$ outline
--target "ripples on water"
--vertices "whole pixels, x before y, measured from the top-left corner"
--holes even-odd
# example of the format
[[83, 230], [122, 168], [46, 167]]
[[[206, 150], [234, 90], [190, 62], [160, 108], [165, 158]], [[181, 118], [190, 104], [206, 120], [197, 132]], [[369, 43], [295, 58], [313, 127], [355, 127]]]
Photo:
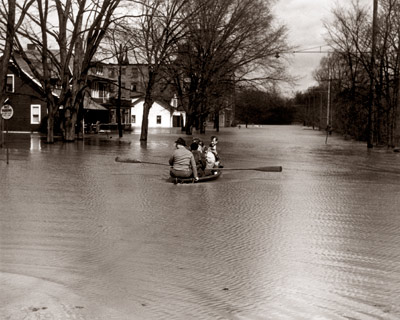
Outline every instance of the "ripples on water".
[[[326, 145], [323, 133], [293, 126], [243, 129], [224, 129], [219, 135], [219, 148], [225, 167], [248, 167], [283, 165], [283, 173], [264, 173], [256, 171], [226, 171], [217, 182], [192, 185], [175, 185], [167, 183], [168, 167], [154, 165], [114, 163], [115, 156], [128, 156], [146, 161], [166, 163], [179, 133], [152, 133], [146, 148], [140, 146], [138, 134], [124, 136], [130, 143], [117, 143], [105, 135], [89, 139], [84, 143], [45, 145], [35, 138], [25, 140], [16, 138], [10, 149], [10, 165], [1, 162], [0, 266], [2, 287], [11, 288], [0, 295], [6, 306], [0, 308], [0, 314], [16, 320], [21, 312], [29, 319], [71, 319], [307, 319], [400, 319], [399, 297], [400, 289], [400, 214], [400, 155], [384, 150], [367, 151], [365, 145], [331, 136]], [[32, 301], [46, 308], [37, 311]]]

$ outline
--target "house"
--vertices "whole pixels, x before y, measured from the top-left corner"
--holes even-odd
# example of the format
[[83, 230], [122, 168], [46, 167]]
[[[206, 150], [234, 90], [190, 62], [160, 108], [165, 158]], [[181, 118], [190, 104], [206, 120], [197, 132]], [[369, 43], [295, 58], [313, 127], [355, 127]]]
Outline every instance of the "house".
[[[46, 127], [47, 105], [43, 89], [41, 84], [35, 77], [27, 64], [18, 53], [14, 53], [13, 61], [9, 63], [7, 75], [7, 79], [6, 94], [7, 104], [12, 106], [13, 110], [13, 116], [7, 122], [1, 130], [6, 130], [18, 132], [36, 132]], [[109, 118], [108, 109], [98, 104], [90, 98], [85, 97], [84, 106], [85, 111], [84, 115], [86, 123], [94, 123], [97, 121], [102, 121]], [[40, 63], [38, 56], [38, 52], [36, 48], [28, 45], [28, 49], [26, 52], [30, 57], [32, 63]], [[58, 96], [58, 92], [57, 83], [58, 79], [56, 73], [52, 73], [53, 95]]]
[[[158, 100], [155, 100], [150, 110], [148, 118], [148, 128], [162, 128], [183, 127], [185, 124], [185, 112], [177, 110], [177, 108]], [[142, 127], [143, 109], [144, 99], [142, 98], [132, 100], [132, 106], [130, 111], [131, 115], [131, 127], [133, 128]]]
[[14, 64], [10, 62], [7, 74], [7, 79], [6, 94], [7, 104], [12, 106], [13, 110], [13, 115], [7, 122], [4, 126], [4, 130], [23, 132], [31, 132], [38, 131], [42, 120], [47, 114], [46, 102], [43, 98], [43, 92], [40, 83], [30, 76], [29, 73], [19, 68]]
[[124, 65], [120, 66], [115, 63], [110, 63], [98, 62], [89, 70], [88, 83], [91, 98], [96, 102], [107, 108], [109, 111], [109, 116], [107, 124], [116, 125], [117, 121], [117, 113], [116, 108], [118, 92], [118, 80], [119, 70], [121, 70], [121, 107], [120, 111], [121, 115], [121, 122], [124, 127], [130, 126], [130, 121], [131, 117], [130, 113], [131, 105], [131, 100], [143, 96], [144, 92], [144, 76], [148, 68], [144, 65], [136, 64], [129, 64], [129, 61], [125, 61]]
[[[121, 106], [120, 110], [121, 118], [121, 123], [125, 129], [130, 128], [141, 127], [143, 114], [143, 106], [145, 91], [145, 84], [148, 74], [148, 66], [144, 64], [131, 64], [126, 60], [122, 66], [115, 63], [98, 62], [90, 69], [88, 85], [90, 89], [90, 94], [93, 100], [105, 107], [109, 110], [109, 119], [107, 123], [103, 123], [103, 127], [115, 128], [117, 121], [117, 110], [116, 106], [118, 93], [118, 80], [119, 70], [121, 73]], [[150, 110], [149, 119], [149, 128], [161, 128], [180, 127], [184, 125], [184, 112], [180, 111], [157, 98]], [[155, 86], [154, 90], [165, 99], [170, 98], [173, 94], [171, 89], [160, 80]]]

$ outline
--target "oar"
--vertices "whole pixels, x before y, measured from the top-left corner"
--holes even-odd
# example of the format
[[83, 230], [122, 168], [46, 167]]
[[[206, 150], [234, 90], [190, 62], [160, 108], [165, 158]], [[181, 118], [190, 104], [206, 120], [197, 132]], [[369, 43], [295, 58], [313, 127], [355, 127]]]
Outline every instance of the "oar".
[[[216, 168], [213, 170], [252, 170], [264, 172], [281, 172], [282, 170], [282, 166], [264, 166], [266, 167], [246, 168]], [[138, 163], [151, 164], [156, 165], [169, 166], [169, 164], [163, 163], [151, 162], [143, 161], [135, 159], [122, 157], [116, 157], [115, 160], [117, 162], [134, 163]]]
[[282, 172], [282, 166], [267, 166], [263, 167], [247, 168], [217, 168], [214, 170], [252, 170], [264, 172]]
[[122, 157], [117, 156], [115, 159], [116, 162], [133, 163], [138, 163], [151, 164], [155, 165], [170, 166], [169, 164], [163, 163], [151, 162], [143, 161], [135, 159]]

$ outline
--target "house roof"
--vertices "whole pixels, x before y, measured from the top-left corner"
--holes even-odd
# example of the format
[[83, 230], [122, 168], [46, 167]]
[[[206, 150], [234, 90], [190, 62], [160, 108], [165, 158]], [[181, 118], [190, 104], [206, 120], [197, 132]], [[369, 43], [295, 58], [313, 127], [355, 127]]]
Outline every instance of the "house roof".
[[85, 110], [99, 110], [106, 111], [109, 110], [105, 107], [96, 102], [89, 97], [85, 96], [84, 99], [83, 105]]
[[[16, 54], [13, 55], [13, 60], [10, 60], [10, 64], [19, 71], [28, 79], [38, 88], [43, 92], [43, 87], [41, 83], [34, 75], [26, 62], [20, 55]], [[59, 96], [56, 91], [57, 90], [53, 90], [53, 95], [57, 97], [59, 97]]]
[[[153, 103], [156, 103], [160, 105], [164, 108], [168, 110], [177, 110], [177, 109], [161, 100], [155, 99]], [[138, 104], [144, 101], [144, 98], [142, 97], [138, 97], [140, 98], [136, 98], [132, 99], [132, 104], [134, 108], [137, 104]]]

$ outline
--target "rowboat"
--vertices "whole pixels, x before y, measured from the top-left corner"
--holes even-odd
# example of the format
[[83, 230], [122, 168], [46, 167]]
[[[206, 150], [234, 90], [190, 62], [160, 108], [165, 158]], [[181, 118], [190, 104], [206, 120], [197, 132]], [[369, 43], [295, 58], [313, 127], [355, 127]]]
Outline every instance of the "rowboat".
[[175, 178], [171, 177], [167, 180], [175, 184], [181, 184], [196, 183], [212, 181], [218, 179], [221, 175], [221, 170], [217, 170], [213, 174], [201, 177], [198, 178], [200, 179], [196, 181], [194, 178]]

